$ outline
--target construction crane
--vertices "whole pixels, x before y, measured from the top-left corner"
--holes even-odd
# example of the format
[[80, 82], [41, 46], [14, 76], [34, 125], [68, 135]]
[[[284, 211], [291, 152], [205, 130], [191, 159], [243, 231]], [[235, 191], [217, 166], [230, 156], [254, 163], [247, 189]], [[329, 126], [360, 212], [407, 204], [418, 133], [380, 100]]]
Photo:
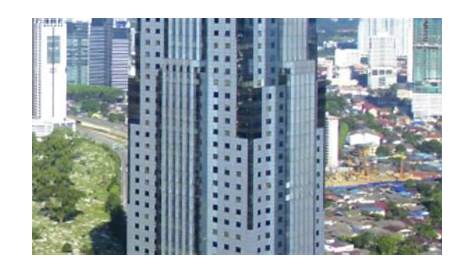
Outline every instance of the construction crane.
[[398, 160], [399, 169], [398, 172], [398, 179], [402, 179], [400, 180], [407, 179], [405, 178], [404, 167], [404, 163], [406, 159], [406, 155], [402, 153], [398, 153], [388, 157], [389, 158], [393, 159]]
[[357, 155], [359, 159], [358, 169], [359, 175], [360, 176], [364, 178], [368, 178], [370, 171], [370, 164], [368, 161], [369, 156], [371, 156], [371, 154], [372, 146], [367, 144], [368, 145], [357, 145], [356, 147]]

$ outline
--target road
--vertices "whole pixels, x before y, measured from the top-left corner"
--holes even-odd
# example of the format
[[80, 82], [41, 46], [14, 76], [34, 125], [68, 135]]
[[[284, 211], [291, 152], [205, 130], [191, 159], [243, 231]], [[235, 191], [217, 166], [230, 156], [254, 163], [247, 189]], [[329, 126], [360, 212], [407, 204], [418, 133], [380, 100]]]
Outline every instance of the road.
[[[95, 129], [93, 128], [85, 127], [80, 124], [79, 123], [76, 127], [77, 132], [81, 135], [89, 138], [96, 141], [96, 142], [105, 144], [112, 148], [119, 156], [121, 161], [121, 166], [122, 188], [122, 205], [126, 211], [127, 200], [128, 180], [128, 154], [127, 145], [128, 143], [126, 139], [118, 138], [114, 135], [111, 135]], [[117, 131], [121, 128], [120, 125], [114, 128], [107, 127], [107, 123], [96, 124], [94, 120], [97, 119], [88, 119], [87, 122], [95, 125], [108, 128], [112, 130]], [[121, 127], [126, 129], [122, 132], [123, 134], [127, 135], [126, 127]], [[70, 117], [73, 119], [75, 117]], [[84, 120], [81, 118], [82, 122]]]

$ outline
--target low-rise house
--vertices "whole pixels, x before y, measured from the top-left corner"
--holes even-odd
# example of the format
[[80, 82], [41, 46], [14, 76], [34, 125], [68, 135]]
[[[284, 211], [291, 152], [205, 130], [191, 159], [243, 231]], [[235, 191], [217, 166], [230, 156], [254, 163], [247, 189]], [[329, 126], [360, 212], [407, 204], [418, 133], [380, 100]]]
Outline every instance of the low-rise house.
[[386, 213], [385, 209], [382, 208], [377, 206], [374, 204], [362, 204], [360, 205], [359, 206], [359, 210], [364, 213], [370, 215], [376, 215], [385, 216], [386, 214]]
[[325, 251], [330, 253], [337, 254], [341, 254], [351, 252], [354, 250], [354, 246], [353, 244], [338, 240], [335, 240], [330, 243], [326, 243], [325, 246]]

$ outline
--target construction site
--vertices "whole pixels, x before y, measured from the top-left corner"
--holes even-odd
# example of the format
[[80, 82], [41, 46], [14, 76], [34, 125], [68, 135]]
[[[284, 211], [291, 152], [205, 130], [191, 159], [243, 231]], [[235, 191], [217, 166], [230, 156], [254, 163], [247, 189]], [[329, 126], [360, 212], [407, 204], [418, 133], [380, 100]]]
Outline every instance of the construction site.
[[347, 186], [360, 185], [377, 182], [392, 182], [396, 181], [401, 182], [409, 180], [419, 180], [432, 179], [440, 177], [442, 173], [434, 169], [428, 169], [424, 167], [427, 161], [431, 163], [432, 159], [425, 161], [408, 157], [403, 153], [396, 153], [392, 155], [383, 157], [375, 156], [375, 150], [373, 146], [367, 145], [357, 145], [351, 152], [347, 154], [344, 164], [335, 171], [326, 173], [326, 186]]

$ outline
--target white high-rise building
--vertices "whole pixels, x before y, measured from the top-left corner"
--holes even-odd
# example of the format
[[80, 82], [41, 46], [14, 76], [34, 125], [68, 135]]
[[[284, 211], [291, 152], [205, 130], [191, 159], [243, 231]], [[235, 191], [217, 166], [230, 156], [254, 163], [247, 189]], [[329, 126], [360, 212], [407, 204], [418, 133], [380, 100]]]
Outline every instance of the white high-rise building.
[[39, 138], [50, 134], [56, 126], [68, 125], [73, 127], [71, 121], [67, 121], [66, 116], [66, 110], [67, 106], [66, 101], [67, 77], [66, 70], [67, 60], [67, 31], [66, 24], [62, 19], [56, 18], [34, 18], [32, 21], [32, 80], [32, 129]]
[[395, 47], [396, 43], [393, 36], [386, 33], [382, 33], [371, 37], [369, 41], [369, 63], [368, 84], [371, 89], [379, 89], [388, 88], [397, 81], [397, 66], [396, 51]]
[[327, 115], [326, 120], [326, 125], [327, 133], [326, 138], [327, 150], [327, 167], [330, 171], [334, 170], [338, 167], [339, 163], [338, 155], [339, 151], [338, 152], [339, 146], [339, 118], [331, 115]]
[[348, 67], [360, 64], [361, 60], [361, 55], [359, 50], [357, 49], [336, 49], [335, 52], [335, 65], [338, 67]]
[[358, 48], [364, 56], [365, 55], [369, 54], [369, 47], [370, 37], [378, 35], [382, 33], [387, 33], [395, 38], [395, 52], [396, 56], [408, 56], [412, 41], [412, 19], [406, 18], [361, 18], [359, 22], [358, 33]]

